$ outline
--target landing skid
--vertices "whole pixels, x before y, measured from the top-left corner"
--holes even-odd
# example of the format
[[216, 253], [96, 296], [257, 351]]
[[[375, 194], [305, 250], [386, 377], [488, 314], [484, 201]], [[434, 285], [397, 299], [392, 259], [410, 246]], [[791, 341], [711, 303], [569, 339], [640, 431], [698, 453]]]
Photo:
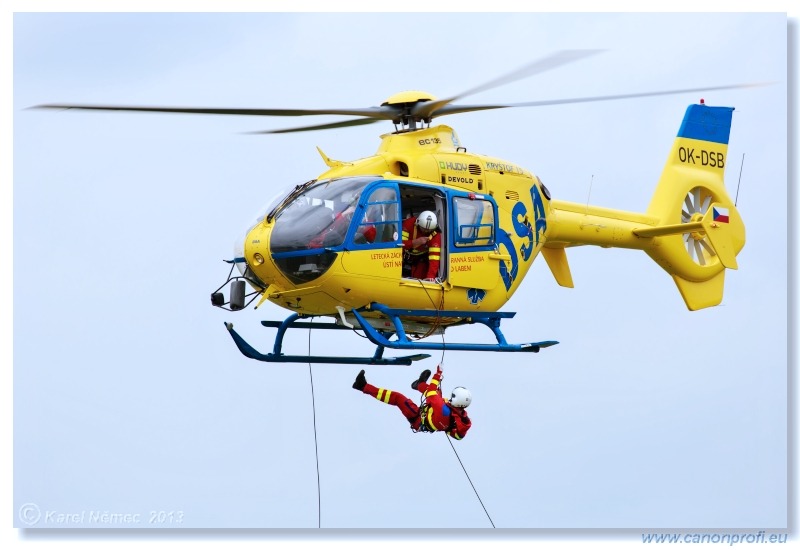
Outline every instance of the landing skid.
[[[405, 350], [441, 350], [511, 352], [538, 352], [542, 349], [557, 344], [557, 341], [545, 341], [517, 344], [508, 344], [500, 329], [501, 319], [514, 317], [515, 312], [476, 312], [396, 309], [374, 302], [366, 309], [381, 312], [393, 325], [394, 331], [377, 330], [357, 309], [350, 310], [366, 336], [377, 348], [373, 357], [356, 357], [285, 355], [282, 351], [283, 338], [288, 328], [303, 328], [317, 330], [354, 330], [344, 319], [343, 309], [340, 313], [342, 324], [304, 322], [296, 312], [283, 321], [262, 321], [262, 325], [278, 329], [272, 353], [265, 354], [256, 350], [235, 331], [231, 323], [224, 323], [239, 350], [247, 357], [262, 361], [276, 363], [320, 363], [386, 365], [410, 365], [415, 361], [429, 358], [430, 354], [417, 354], [399, 357], [382, 357], [386, 348]], [[490, 328], [497, 340], [497, 344], [423, 342], [409, 338], [401, 320], [405, 318], [423, 318], [460, 319], [457, 324], [482, 324]]]
[[372, 357], [349, 357], [327, 356], [293, 355], [286, 355], [281, 352], [283, 338], [288, 328], [297, 328], [339, 330], [351, 330], [350, 328], [331, 323], [294, 322], [301, 316], [292, 313], [284, 322], [272, 321], [262, 321], [263, 326], [278, 328], [278, 332], [275, 338], [273, 353], [264, 354], [256, 350], [235, 331], [231, 323], [224, 323], [238, 348], [248, 358], [271, 363], [310, 363], [343, 364], [390, 365], [411, 365], [413, 361], [429, 358], [430, 354], [417, 354], [400, 357], [383, 357], [384, 347], [379, 345]]
[[[368, 309], [381, 312], [387, 316], [394, 325], [396, 340], [389, 340], [383, 332], [379, 332], [368, 323], [357, 310], [351, 310], [370, 341], [376, 345], [396, 349], [435, 350], [483, 351], [504, 352], [532, 352], [537, 353], [543, 348], [549, 347], [559, 343], [555, 341], [546, 341], [518, 344], [508, 344], [500, 329], [501, 319], [514, 317], [516, 312], [474, 312], [435, 310], [418, 310], [396, 309], [377, 303], [372, 303]], [[453, 343], [441, 342], [422, 342], [409, 339], [403, 326], [401, 317], [422, 317], [459, 318], [463, 319], [459, 324], [482, 324], [491, 329], [497, 340], [497, 344]]]

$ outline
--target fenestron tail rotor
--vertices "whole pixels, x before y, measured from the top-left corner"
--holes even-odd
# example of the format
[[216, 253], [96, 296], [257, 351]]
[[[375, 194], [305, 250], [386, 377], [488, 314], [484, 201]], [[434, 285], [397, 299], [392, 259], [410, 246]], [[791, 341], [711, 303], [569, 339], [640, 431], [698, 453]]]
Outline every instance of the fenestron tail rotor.
[[[700, 187], [696, 187], [688, 192], [684, 200], [684, 207], [681, 213], [681, 219], [683, 224], [698, 222], [702, 220], [711, 205], [713, 197], [707, 189]], [[684, 236], [687, 253], [694, 262], [701, 266], [705, 266], [716, 259], [717, 254], [711, 245], [705, 232], [701, 231], [689, 231]]]

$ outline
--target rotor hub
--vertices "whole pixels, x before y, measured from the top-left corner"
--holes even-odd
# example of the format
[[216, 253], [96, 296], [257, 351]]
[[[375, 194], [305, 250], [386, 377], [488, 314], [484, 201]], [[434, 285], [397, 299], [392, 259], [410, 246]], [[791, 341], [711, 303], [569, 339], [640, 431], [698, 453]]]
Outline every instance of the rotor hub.
[[436, 97], [429, 93], [422, 91], [411, 90], [398, 93], [393, 95], [381, 104], [382, 106], [391, 105], [395, 105], [410, 104], [436, 100]]

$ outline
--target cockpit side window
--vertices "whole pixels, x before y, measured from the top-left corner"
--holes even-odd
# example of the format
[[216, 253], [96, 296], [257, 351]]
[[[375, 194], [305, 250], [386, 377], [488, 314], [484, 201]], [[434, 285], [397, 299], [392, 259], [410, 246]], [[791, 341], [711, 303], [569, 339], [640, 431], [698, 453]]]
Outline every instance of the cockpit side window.
[[283, 200], [285, 204], [276, 210], [275, 225], [271, 238], [271, 250], [273, 254], [311, 249], [335, 247], [342, 244], [361, 193], [370, 180], [365, 178], [351, 178], [353, 179], [323, 181], [308, 186]]
[[313, 181], [293, 189], [272, 211], [274, 226], [270, 235], [270, 251], [276, 265], [283, 275], [295, 284], [310, 282], [325, 273], [333, 263], [351, 228], [353, 217], [360, 215], [359, 198], [366, 187], [374, 181], [376, 177], [356, 177], [337, 180]]
[[372, 191], [364, 204], [364, 209], [352, 241], [357, 245], [391, 243], [397, 242], [399, 237], [399, 213], [397, 191], [394, 186], [379, 186]]

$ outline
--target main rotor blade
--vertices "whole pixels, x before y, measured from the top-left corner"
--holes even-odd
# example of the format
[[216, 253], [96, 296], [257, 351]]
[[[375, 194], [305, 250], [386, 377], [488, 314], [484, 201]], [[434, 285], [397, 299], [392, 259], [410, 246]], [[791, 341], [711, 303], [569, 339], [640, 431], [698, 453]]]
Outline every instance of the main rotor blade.
[[600, 96], [537, 101], [519, 103], [474, 105], [470, 106], [464, 105], [446, 105], [433, 114], [434, 117], [460, 113], [484, 110], [519, 107], [531, 107], [581, 103], [660, 96], [713, 91], [756, 87], [768, 85], [770, 83], [747, 83], [729, 85], [692, 88], [674, 90]]
[[117, 111], [200, 114], [236, 115], [255, 116], [301, 116], [324, 115], [347, 115], [360, 116], [382, 120], [391, 120], [398, 116], [396, 108], [389, 106], [349, 109], [261, 109], [239, 108], [201, 108], [179, 107], [137, 106], [93, 105], [71, 104], [46, 104], [33, 107], [39, 109], [50, 109], [67, 110], [71, 109], [90, 110]]
[[368, 118], [361, 118], [359, 119], [353, 119], [345, 121], [333, 123], [284, 129], [247, 132], [249, 134], [278, 134], [298, 132], [319, 130], [330, 129], [371, 124], [379, 121], [378, 119]]
[[522, 79], [535, 75], [601, 52], [603, 50], [563, 50], [523, 66], [516, 70], [446, 99], [437, 100], [417, 105], [413, 111], [414, 116], [425, 118], [438, 115], [441, 108], [457, 100]]

